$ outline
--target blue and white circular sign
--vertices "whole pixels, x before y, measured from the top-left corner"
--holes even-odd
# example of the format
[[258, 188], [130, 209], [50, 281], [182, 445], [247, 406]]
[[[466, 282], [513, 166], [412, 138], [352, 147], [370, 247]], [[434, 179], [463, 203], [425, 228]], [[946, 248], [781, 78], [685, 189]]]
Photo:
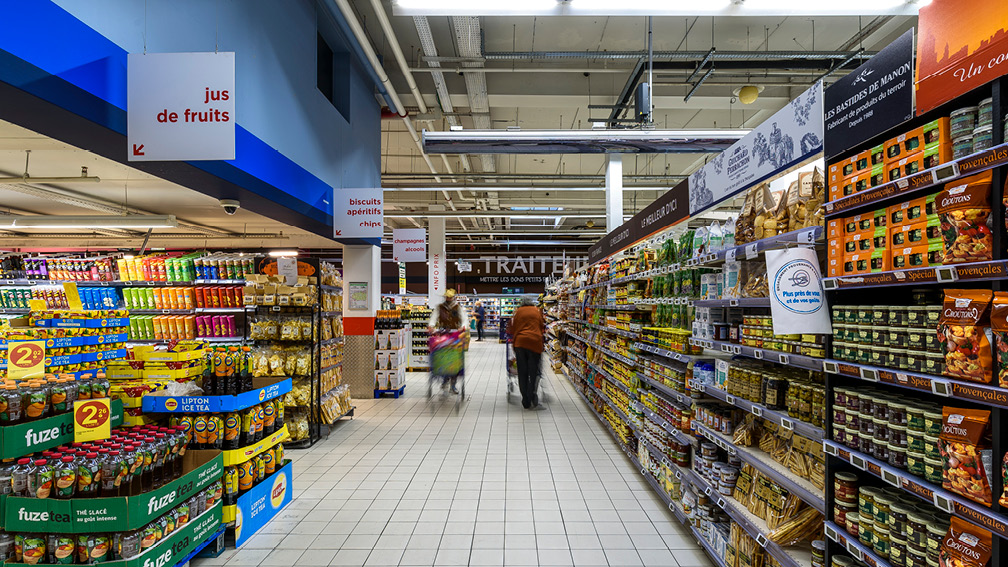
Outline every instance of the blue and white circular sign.
[[799, 314], [811, 314], [820, 311], [824, 304], [824, 294], [818, 268], [810, 261], [803, 258], [787, 261], [775, 274], [772, 290], [774, 297], [778, 303], [791, 312]]

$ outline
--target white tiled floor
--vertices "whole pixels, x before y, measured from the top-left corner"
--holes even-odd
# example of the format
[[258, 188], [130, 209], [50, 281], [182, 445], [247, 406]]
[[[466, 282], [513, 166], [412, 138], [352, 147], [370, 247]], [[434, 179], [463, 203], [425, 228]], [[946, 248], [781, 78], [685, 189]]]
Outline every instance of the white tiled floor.
[[505, 397], [504, 346], [494, 342], [474, 342], [467, 358], [467, 400], [457, 408], [454, 397], [426, 397], [426, 374], [411, 374], [403, 399], [356, 400], [356, 419], [339, 424], [328, 438], [306, 451], [287, 451], [294, 462], [295, 500], [240, 550], [228, 550], [218, 558], [195, 560], [194, 565], [286, 566], [303, 565], [533, 565], [709, 567], [712, 563], [649, 487], [562, 375], [553, 375], [544, 359], [546, 411], [527, 411]]

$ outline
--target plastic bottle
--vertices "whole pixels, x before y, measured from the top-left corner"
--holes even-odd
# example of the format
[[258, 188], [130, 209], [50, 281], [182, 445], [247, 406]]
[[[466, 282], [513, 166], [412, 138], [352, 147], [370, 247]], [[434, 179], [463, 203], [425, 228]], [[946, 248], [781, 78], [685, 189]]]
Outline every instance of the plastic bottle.
[[14, 561], [14, 549], [15, 539], [14, 534], [8, 532], [0, 531], [0, 561]]
[[50, 564], [74, 564], [77, 555], [76, 542], [76, 536], [69, 534], [50, 533], [47, 537], [47, 559]]
[[75, 493], [77, 484], [77, 468], [74, 463], [74, 457], [70, 455], [65, 455], [59, 461], [54, 463], [53, 470], [53, 497], [60, 499], [69, 499], [73, 497]]
[[52, 495], [53, 481], [53, 469], [46, 459], [36, 459], [33, 464], [33, 469], [28, 477], [29, 481], [29, 490], [30, 494], [37, 498], [43, 499], [48, 498]]
[[0, 426], [15, 425], [21, 423], [24, 418], [23, 409], [23, 397], [17, 386], [13, 384], [8, 384], [0, 388]]
[[29, 478], [33, 471], [33, 464], [31, 458], [24, 457], [17, 460], [15, 465], [11, 470], [11, 493], [13, 496], [26, 497], [32, 497]]
[[270, 400], [262, 404], [263, 411], [264, 429], [263, 434], [265, 438], [272, 434], [275, 430], [276, 408], [274, 400]]
[[261, 404], [253, 408], [256, 412], [254, 421], [256, 429], [255, 436], [255, 443], [263, 439], [265, 417], [263, 407]]
[[89, 452], [84, 454], [83, 458], [79, 459], [77, 465], [77, 498], [92, 498], [97, 496], [99, 492], [101, 479], [101, 467], [98, 461], [98, 453], [94, 452]]
[[235, 394], [241, 393], [253, 390], [252, 369], [252, 355], [251, 348], [245, 345], [242, 349], [242, 360], [241, 383], [240, 388], [235, 390]]
[[275, 429], [278, 430], [282, 429], [284, 425], [284, 417], [285, 407], [283, 397], [279, 397], [274, 399], [276, 408]]
[[162, 486], [171, 479], [170, 472], [166, 478], [165, 471], [166, 462], [170, 464], [168, 455], [170, 451], [169, 445], [166, 441], [166, 437], [164, 433], [156, 433], [154, 442], [156, 449], [153, 474], [154, 482], [156, 488]]
[[102, 462], [102, 484], [100, 493], [101, 497], [113, 497], [120, 496], [119, 492], [122, 482], [122, 460], [119, 451], [111, 450], [107, 450], [107, 456]]
[[227, 506], [236, 504], [239, 488], [239, 474], [238, 467], [234, 466], [225, 467], [224, 476], [224, 492], [223, 497], [224, 505]]
[[138, 493], [134, 487], [136, 483], [137, 477], [140, 473], [143, 460], [143, 455], [135, 449], [137, 446], [130, 442], [122, 445], [116, 450], [120, 450], [123, 460], [124, 477], [120, 485], [120, 496], [134, 496]]
[[188, 448], [188, 443], [185, 432], [182, 426], [175, 427], [177, 439], [178, 447], [178, 455], [175, 464], [174, 478], [180, 478], [183, 472], [184, 458]]
[[241, 426], [241, 415], [235, 412], [225, 414], [224, 422], [223, 449], [227, 450], [240, 448]]

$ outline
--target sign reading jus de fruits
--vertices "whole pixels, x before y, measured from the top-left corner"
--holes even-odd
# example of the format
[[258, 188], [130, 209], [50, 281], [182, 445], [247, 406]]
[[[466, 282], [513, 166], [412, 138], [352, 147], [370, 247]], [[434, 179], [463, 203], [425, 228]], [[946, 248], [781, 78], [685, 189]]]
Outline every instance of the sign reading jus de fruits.
[[694, 215], [781, 171], [799, 163], [823, 150], [823, 86], [818, 82], [779, 111], [755, 128], [743, 138], [716, 156], [689, 177], [689, 214]]
[[128, 56], [127, 112], [128, 128], [128, 161], [172, 161], [235, 160], [235, 54], [231, 52], [214, 53], [135, 53]]

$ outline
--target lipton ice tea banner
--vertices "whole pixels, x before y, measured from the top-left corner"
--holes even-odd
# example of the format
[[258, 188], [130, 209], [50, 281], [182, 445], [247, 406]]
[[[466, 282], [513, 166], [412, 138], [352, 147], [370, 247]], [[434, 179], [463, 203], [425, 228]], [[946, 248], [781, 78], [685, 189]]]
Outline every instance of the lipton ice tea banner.
[[1004, 0], [934, 0], [929, 5], [920, 7], [917, 59], [917, 115], [923, 114], [950, 100], [1008, 73], [1008, 6]]

